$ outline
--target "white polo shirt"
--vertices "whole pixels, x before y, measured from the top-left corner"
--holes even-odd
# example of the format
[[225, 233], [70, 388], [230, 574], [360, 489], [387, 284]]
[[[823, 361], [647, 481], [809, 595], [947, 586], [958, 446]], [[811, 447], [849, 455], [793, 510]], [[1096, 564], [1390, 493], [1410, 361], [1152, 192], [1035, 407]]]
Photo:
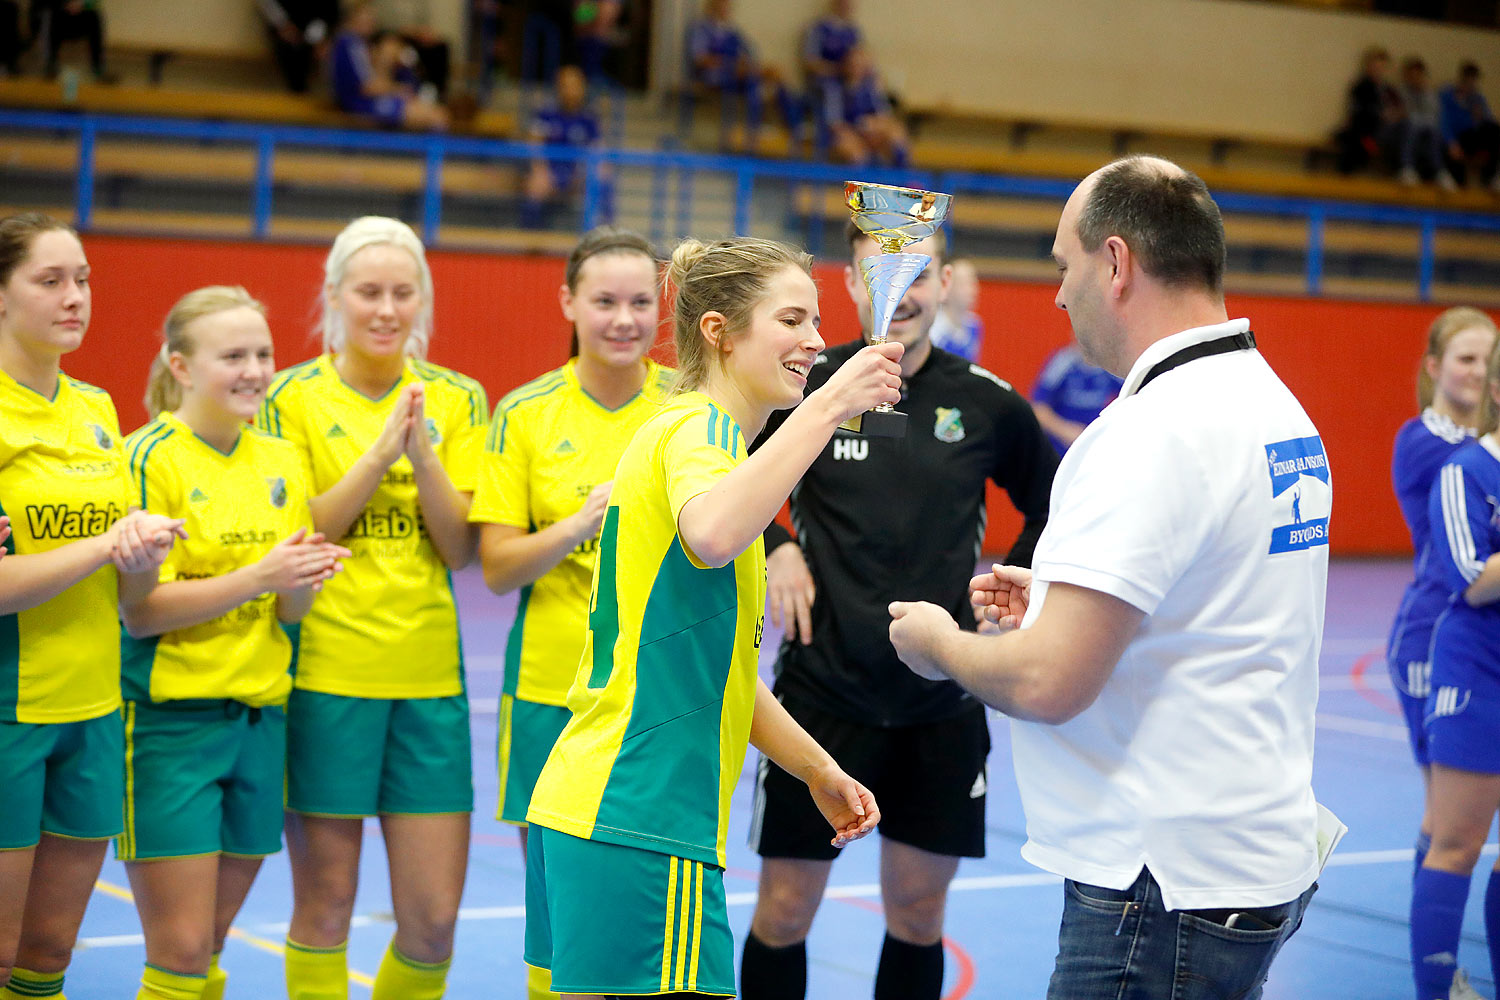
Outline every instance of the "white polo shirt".
[[1066, 452], [1055, 478], [1048, 524], [1035, 550], [1033, 593], [1023, 629], [1041, 612], [1051, 582], [1064, 582], [1113, 595], [1147, 614], [1095, 703], [1065, 725], [1012, 724], [1014, 761], [1027, 821], [1026, 860], [1046, 870], [1082, 882], [1118, 889], [1131, 885], [1144, 864], [1159, 881], [1167, 909], [1269, 906], [1300, 896], [1316, 877], [1316, 809], [1311, 784], [1319, 653], [1324, 619], [1331, 484], [1321, 439], [1301, 406], [1256, 350], [1238, 350], [1185, 362], [1140, 386], [1149, 369], [1181, 349], [1248, 330], [1248, 320], [1176, 333], [1150, 347], [1133, 366], [1120, 395]]

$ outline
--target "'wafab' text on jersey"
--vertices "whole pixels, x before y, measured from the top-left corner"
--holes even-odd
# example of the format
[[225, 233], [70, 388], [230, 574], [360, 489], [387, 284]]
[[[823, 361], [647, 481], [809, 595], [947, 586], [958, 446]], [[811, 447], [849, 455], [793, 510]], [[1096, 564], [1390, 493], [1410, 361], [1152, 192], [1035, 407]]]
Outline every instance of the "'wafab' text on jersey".
[[[463, 692], [462, 661], [456, 607], [449, 573], [430, 540], [420, 514], [415, 477], [409, 460], [402, 455], [386, 472], [379, 486], [339, 543], [353, 551], [342, 572], [327, 582], [301, 626], [295, 686], [300, 689], [365, 698], [428, 698], [452, 696]], [[325, 355], [279, 373], [256, 420], [258, 428], [299, 445], [309, 459], [314, 497], [332, 488], [377, 440], [403, 388], [416, 381], [424, 385], [426, 429], [444, 469], [458, 491], [473, 491], [488, 412], [484, 390], [476, 381], [439, 366], [409, 358], [398, 382], [380, 398], [369, 398], [346, 383], [335, 369], [333, 355]]]

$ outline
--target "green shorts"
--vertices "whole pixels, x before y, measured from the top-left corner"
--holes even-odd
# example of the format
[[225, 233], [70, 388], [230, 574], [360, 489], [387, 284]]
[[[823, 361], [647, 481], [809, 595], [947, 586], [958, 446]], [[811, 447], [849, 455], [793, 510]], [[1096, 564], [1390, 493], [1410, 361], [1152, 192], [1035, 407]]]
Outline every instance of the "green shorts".
[[538, 778], [553, 746], [571, 716], [569, 708], [525, 701], [503, 693], [500, 698], [497, 757], [499, 795], [496, 819], [525, 826], [530, 799]]
[[123, 775], [123, 744], [122, 712], [116, 710], [95, 719], [64, 723], [0, 723], [0, 839], [0, 849], [24, 849], [37, 845], [43, 833], [76, 839], [105, 840], [122, 831]]
[[721, 868], [650, 851], [578, 838], [533, 824], [527, 846], [525, 960], [529, 965], [551, 970], [552, 990], [565, 994], [652, 995], [676, 992], [692, 992], [733, 997], [735, 993], [733, 936], [729, 928]]
[[286, 733], [285, 710], [272, 706], [256, 709], [234, 701], [205, 699], [162, 703], [126, 702], [125, 831], [116, 841], [116, 858], [127, 861], [221, 854], [261, 858], [281, 850]]
[[471, 812], [473, 805], [469, 711], [466, 695], [424, 699], [378, 699], [350, 697], [293, 689], [288, 705], [287, 782], [286, 806], [293, 811], [322, 816], [361, 817], [388, 814], [434, 814]]

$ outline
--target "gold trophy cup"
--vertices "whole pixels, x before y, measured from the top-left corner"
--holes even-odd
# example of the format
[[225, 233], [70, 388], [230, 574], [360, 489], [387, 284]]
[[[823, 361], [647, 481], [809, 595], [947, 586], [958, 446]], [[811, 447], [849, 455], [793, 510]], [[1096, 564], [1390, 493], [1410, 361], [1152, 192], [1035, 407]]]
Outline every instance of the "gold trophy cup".
[[[859, 266], [873, 308], [868, 343], [886, 342], [891, 319], [907, 291], [932, 260], [929, 255], [904, 252], [904, 248], [933, 234], [942, 225], [952, 203], [950, 194], [864, 182], [850, 181], [845, 183], [845, 200], [856, 226], [880, 245], [881, 253], [861, 259]], [[873, 437], [904, 437], [907, 416], [887, 403], [849, 419], [840, 426]]]

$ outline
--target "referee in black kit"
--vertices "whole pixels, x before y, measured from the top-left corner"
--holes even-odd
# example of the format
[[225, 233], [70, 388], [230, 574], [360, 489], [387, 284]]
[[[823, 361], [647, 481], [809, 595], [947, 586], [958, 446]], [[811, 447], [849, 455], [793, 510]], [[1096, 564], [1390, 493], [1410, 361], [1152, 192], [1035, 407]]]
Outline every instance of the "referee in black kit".
[[[895, 310], [889, 337], [904, 344], [902, 410], [910, 416], [904, 438], [870, 438], [839, 431], [790, 496], [796, 540], [774, 521], [764, 534], [772, 623], [786, 627], [773, 688], [791, 715], [881, 802], [881, 881], [886, 927], [874, 992], [875, 1000], [938, 1000], [943, 980], [942, 932], [947, 891], [961, 858], [984, 856], [985, 762], [990, 746], [984, 707], [955, 684], [918, 679], [900, 662], [888, 640], [888, 602], [920, 596], [974, 625], [968, 590], [984, 536], [986, 479], [1005, 490], [1026, 521], [1005, 561], [1025, 567], [1045, 523], [1057, 458], [1025, 398], [994, 374], [931, 345], [928, 334], [951, 279], [942, 231], [907, 249], [934, 258]], [[838, 851], [829, 845], [823, 821], [796, 780], [762, 757], [759, 766], [750, 844], [763, 858], [757, 906], [744, 949], [740, 981], [743, 1000], [799, 1000], [806, 995], [806, 939]], [[871, 328], [869, 300], [856, 261], [880, 251], [875, 242], [849, 223], [845, 288], [858, 307], [863, 330]], [[859, 339], [821, 354], [810, 373], [809, 392], [864, 345]], [[778, 428], [785, 412], [772, 418], [761, 439]]]

